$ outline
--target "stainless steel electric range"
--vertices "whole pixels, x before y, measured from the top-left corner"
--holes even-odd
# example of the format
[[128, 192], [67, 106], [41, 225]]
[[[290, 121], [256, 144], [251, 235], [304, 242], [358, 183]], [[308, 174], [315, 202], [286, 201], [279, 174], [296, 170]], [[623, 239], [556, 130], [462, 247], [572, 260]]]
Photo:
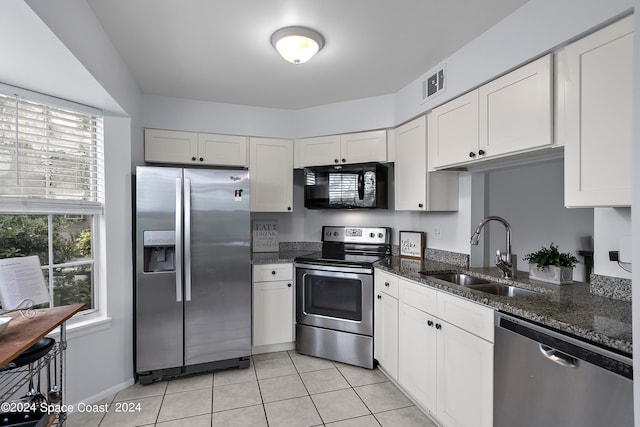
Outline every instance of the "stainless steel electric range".
[[322, 232], [322, 252], [295, 258], [296, 310], [296, 350], [301, 353], [369, 368], [374, 368], [373, 343], [373, 302], [374, 294], [373, 263], [391, 254], [391, 228], [383, 227], [324, 226]]

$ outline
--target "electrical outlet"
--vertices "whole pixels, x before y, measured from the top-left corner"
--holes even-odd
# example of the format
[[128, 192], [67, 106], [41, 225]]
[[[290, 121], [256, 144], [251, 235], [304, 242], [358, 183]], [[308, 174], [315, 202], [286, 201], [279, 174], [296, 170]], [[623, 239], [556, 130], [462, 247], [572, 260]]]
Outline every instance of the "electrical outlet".
[[434, 230], [434, 239], [441, 240], [442, 238], [442, 231], [440, 227], [435, 227]]

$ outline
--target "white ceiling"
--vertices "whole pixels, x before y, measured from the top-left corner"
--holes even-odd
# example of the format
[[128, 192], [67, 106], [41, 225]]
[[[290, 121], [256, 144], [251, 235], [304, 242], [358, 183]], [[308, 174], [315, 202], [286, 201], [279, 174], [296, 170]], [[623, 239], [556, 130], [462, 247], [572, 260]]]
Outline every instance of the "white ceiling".
[[[129, 67], [143, 93], [218, 102], [288, 109], [295, 109], [395, 93], [437, 65], [457, 50], [524, 4], [525, 0], [319, 0], [86, 0]], [[276, 29], [292, 25], [309, 26], [322, 33], [326, 41], [325, 48], [307, 63], [296, 66], [284, 61], [270, 45], [270, 36]]]

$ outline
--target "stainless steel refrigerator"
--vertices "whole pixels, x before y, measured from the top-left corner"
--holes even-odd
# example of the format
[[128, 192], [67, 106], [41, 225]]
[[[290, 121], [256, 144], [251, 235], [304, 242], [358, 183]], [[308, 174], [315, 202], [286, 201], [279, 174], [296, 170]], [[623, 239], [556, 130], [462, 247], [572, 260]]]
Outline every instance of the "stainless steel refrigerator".
[[135, 193], [136, 205], [135, 356], [136, 373], [143, 384], [166, 378], [231, 367], [248, 367], [251, 348], [251, 279], [250, 256], [249, 178], [247, 170], [188, 169], [164, 167], [137, 167]]

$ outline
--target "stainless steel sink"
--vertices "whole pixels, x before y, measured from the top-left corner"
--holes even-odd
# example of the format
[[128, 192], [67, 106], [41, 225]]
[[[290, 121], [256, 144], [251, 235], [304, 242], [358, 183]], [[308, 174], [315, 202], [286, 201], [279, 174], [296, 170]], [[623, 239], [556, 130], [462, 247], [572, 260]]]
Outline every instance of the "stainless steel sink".
[[468, 275], [463, 273], [445, 273], [441, 274], [431, 274], [428, 276], [438, 279], [459, 285], [464, 286], [481, 285], [490, 284], [491, 282], [487, 280]]
[[433, 273], [426, 271], [419, 272], [430, 277], [438, 279], [479, 291], [495, 295], [511, 297], [520, 296], [535, 295], [535, 292], [513, 286], [496, 283], [480, 278], [463, 273], [455, 272], [437, 273]]
[[467, 286], [472, 289], [492, 294], [500, 296], [505, 296], [509, 297], [520, 296], [535, 295], [536, 293], [532, 291], [512, 286], [494, 283], [488, 283], [490, 284], [474, 285]]

